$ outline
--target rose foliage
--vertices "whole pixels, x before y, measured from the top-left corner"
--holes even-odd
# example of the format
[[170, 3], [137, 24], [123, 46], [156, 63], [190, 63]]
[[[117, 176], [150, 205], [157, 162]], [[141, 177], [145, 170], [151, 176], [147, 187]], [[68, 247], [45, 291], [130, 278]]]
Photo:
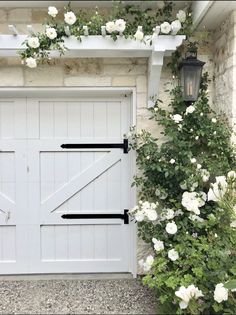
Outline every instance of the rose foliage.
[[135, 133], [134, 128], [130, 134], [132, 148], [137, 152], [137, 164], [140, 172], [135, 178], [134, 184], [138, 187], [140, 200], [137, 206], [130, 210], [130, 214], [138, 223], [139, 236], [152, 246], [153, 254], [139, 262], [146, 274], [142, 281], [155, 291], [160, 302], [162, 313], [175, 314], [235, 314], [236, 304], [236, 298], [234, 290], [236, 286], [236, 164], [235, 151], [231, 143], [231, 130], [224, 119], [211, 110], [209, 106], [207, 91], [208, 78], [206, 73], [202, 79], [201, 88], [198, 100], [189, 106], [183, 101], [180, 86], [175, 87], [171, 92], [172, 100], [169, 108], [165, 108], [161, 102], [157, 100], [152, 110], [152, 118], [163, 127], [163, 138], [161, 144], [146, 131]]

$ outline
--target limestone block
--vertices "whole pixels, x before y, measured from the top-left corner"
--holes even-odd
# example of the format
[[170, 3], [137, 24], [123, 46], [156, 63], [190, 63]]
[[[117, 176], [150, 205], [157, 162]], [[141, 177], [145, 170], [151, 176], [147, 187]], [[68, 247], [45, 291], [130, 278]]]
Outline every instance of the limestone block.
[[6, 58], [5, 59], [6, 63], [10, 66], [14, 66], [18, 65], [16, 66], [21, 66], [22, 64], [21, 58], [19, 57], [8, 57]]
[[100, 75], [102, 72], [102, 60], [98, 58], [94, 59], [68, 59], [64, 62], [64, 66], [65, 74], [68, 75], [72, 76], [73, 75], [83, 75], [81, 74], [90, 75]]
[[7, 14], [6, 10], [2, 10], [1, 8], [0, 13], [0, 19], [1, 23], [8, 21], [7, 20]]
[[125, 86], [123, 87], [135, 86], [136, 84], [136, 77], [134, 76], [116, 76], [112, 78], [112, 86]]
[[100, 76], [75, 76], [71, 77], [65, 78], [64, 82], [65, 86], [92, 86], [90, 87], [97, 86], [111, 86], [111, 77], [107, 76], [102, 77]]
[[147, 71], [147, 69], [146, 65], [137, 65], [133, 64], [127, 65], [122, 64], [120, 65], [111, 65], [107, 64], [109, 65], [104, 65], [103, 72], [104, 75], [145, 75]]
[[145, 93], [137, 93], [137, 108], [147, 108], [147, 94]]
[[[46, 7], [46, 9], [41, 9], [37, 8], [39, 9], [33, 9], [32, 12], [32, 22], [35, 23], [43, 23], [49, 16], [47, 12], [48, 11]], [[61, 17], [62, 15], [59, 14], [58, 13], [57, 18]]]
[[15, 86], [23, 86], [24, 84], [23, 74], [23, 70], [22, 67], [0, 67], [0, 75], [1, 79], [0, 82], [0, 86], [10, 86], [8, 87]]
[[136, 80], [137, 92], [140, 93], [146, 93], [147, 91], [147, 76], [138, 76]]
[[25, 81], [25, 85], [28, 86], [63, 86], [63, 69], [62, 67], [46, 65], [39, 65], [37, 68], [33, 69], [28, 68], [24, 67]]
[[117, 65], [130, 64], [135, 63], [135, 64], [139, 63], [136, 61], [139, 59], [131, 58], [103, 58], [102, 61], [104, 65]]
[[8, 14], [8, 22], [16, 23], [17, 22], [31, 22], [31, 16], [32, 18], [31, 10], [26, 8], [17, 8], [15, 9], [11, 9]]

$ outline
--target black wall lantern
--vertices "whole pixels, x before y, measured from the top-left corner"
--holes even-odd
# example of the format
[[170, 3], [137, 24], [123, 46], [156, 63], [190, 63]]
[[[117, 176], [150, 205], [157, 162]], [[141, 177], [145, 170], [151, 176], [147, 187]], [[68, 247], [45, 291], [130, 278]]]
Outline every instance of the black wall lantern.
[[194, 51], [190, 51], [186, 54], [186, 58], [180, 63], [180, 65], [181, 85], [183, 89], [183, 97], [186, 102], [194, 102], [197, 100], [199, 91], [202, 73], [202, 69], [205, 62], [203, 62], [197, 59], [197, 52], [196, 50]]

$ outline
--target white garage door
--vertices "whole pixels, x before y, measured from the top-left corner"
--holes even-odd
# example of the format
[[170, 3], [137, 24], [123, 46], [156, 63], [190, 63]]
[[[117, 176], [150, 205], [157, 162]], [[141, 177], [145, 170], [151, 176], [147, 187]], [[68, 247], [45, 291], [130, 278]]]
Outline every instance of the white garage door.
[[31, 98], [0, 99], [0, 274], [80, 272], [130, 272], [130, 226], [127, 222], [126, 209], [130, 208], [130, 191], [131, 179], [130, 154], [124, 153], [123, 134], [128, 131], [130, 123], [130, 98], [125, 96], [103, 98], [99, 97], [78, 99], [68, 98], [64, 99], [48, 98], [35, 99]]

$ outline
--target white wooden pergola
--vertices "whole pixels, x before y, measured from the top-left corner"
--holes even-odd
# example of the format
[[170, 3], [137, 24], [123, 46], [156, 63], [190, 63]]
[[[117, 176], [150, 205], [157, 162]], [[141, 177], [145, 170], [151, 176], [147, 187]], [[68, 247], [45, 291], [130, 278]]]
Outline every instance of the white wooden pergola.
[[[185, 38], [185, 35], [178, 35], [174, 36], [170, 35], [159, 35], [152, 40], [152, 44], [127, 39], [121, 37], [115, 42], [108, 36], [82, 36], [82, 42], [79, 42], [75, 37], [71, 36], [65, 39], [65, 45], [68, 49], [63, 57], [70, 58], [120, 58], [124, 57], [129, 58], [145, 57], [149, 59], [148, 68], [148, 99], [153, 96], [158, 95], [158, 89], [164, 57], [169, 56], [180, 46]], [[0, 57], [8, 57], [17, 56], [17, 52], [26, 48], [22, 43], [26, 40], [27, 35], [19, 35], [16, 29], [12, 24], [8, 27], [12, 31], [12, 35], [0, 35]], [[55, 51], [51, 52], [51, 57], [59, 57], [59, 53]], [[148, 101], [148, 106], [152, 107], [152, 102]]]

